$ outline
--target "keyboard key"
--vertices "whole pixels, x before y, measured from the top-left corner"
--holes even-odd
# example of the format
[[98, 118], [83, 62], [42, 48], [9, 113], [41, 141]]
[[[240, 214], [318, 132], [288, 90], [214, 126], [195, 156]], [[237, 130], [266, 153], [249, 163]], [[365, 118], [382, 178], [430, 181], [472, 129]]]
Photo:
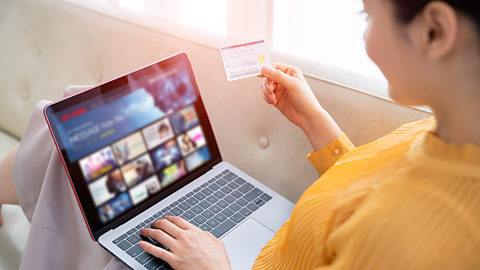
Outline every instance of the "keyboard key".
[[200, 201], [206, 198], [206, 196], [201, 193], [198, 193], [193, 196]]
[[217, 174], [215, 178], [217, 178], [217, 179], [222, 177], [223, 175], [222, 174], [218, 174], [218, 176]]
[[245, 216], [248, 216], [253, 212], [251, 211], [246, 208], [242, 208], [239, 212]]
[[244, 199], [250, 202], [251, 201], [257, 197], [261, 194], [263, 193], [260, 189], [256, 188], [250, 191], [250, 192], [243, 196]]
[[183, 214], [183, 210], [179, 209], [181, 208], [175, 207], [173, 208], [172, 208], [170, 212], [174, 215], [177, 216], [179, 216], [182, 212]]
[[227, 194], [233, 191], [232, 189], [227, 186], [224, 186], [221, 190], [223, 193]]
[[186, 197], [184, 196], [180, 198], [179, 197], [178, 202], [182, 202], [186, 200]]
[[238, 176], [233, 173], [228, 173], [228, 174], [223, 176], [223, 179], [227, 180], [225, 181], [230, 181], [236, 178]]
[[226, 216], [229, 217], [235, 213], [231, 210], [232, 209], [227, 208], [225, 209], [221, 212], [221, 213]]
[[233, 188], [231, 189], [236, 189], [240, 186], [238, 184], [234, 182], [230, 182], [228, 185], [228, 187]]
[[213, 219], [209, 219], [206, 223], [213, 228], [214, 228], [220, 224], [218, 221], [212, 218]]
[[130, 243], [135, 244], [141, 241], [141, 238], [135, 234], [132, 235], [127, 238], [127, 239]]
[[147, 219], [143, 222], [145, 222], [147, 224], [151, 223], [154, 219], [155, 218], [151, 217]]
[[208, 186], [208, 182], [203, 184], [202, 183], [201, 188], [204, 188]]
[[144, 227], [146, 225], [144, 224], [146, 223], [142, 222], [135, 227], [138, 229], [140, 229]]
[[170, 210], [171, 208], [172, 207], [168, 206], [162, 209], [162, 213], [164, 213]]
[[231, 195], [238, 199], [239, 198], [242, 196], [243, 196], [243, 194], [236, 190], [235, 190], [229, 195]]
[[194, 212], [196, 214], [200, 214], [203, 210], [203, 208], [197, 205], [196, 205], [194, 206], [190, 209], [190, 210]]
[[190, 210], [191, 205], [185, 202], [181, 202], [183, 203], [180, 203], [178, 207], [182, 209], [184, 211], [188, 210], [189, 208]]
[[253, 185], [249, 183], [246, 183], [243, 185], [239, 188], [238, 187], [238, 191], [239, 191], [244, 194], [248, 192], [254, 188], [254, 186]]
[[117, 246], [124, 251], [131, 247], [132, 245], [128, 242], [125, 240], [121, 242], [117, 245]]
[[201, 187], [198, 187], [194, 189], [193, 192], [197, 193], [198, 192], [201, 190]]
[[183, 214], [186, 218], [187, 216], [186, 220], [188, 220], [193, 219], [196, 215], [196, 214], [189, 210], [184, 213]]
[[210, 211], [208, 210], [204, 210], [206, 211], [202, 212], [202, 214], [205, 218], [209, 219], [215, 215]]
[[256, 211], [259, 207], [255, 204], [250, 203], [250, 205], [249, 203], [246, 207], [253, 212], [254, 211]]
[[218, 238], [220, 237], [228, 231], [235, 226], [235, 224], [234, 222], [230, 220], [227, 220], [213, 230], [211, 232], [214, 236]]
[[191, 197], [187, 199], [186, 202], [193, 206], [194, 205], [195, 205], [200, 201], [196, 199], [197, 198]]
[[188, 221], [190, 222], [190, 223], [195, 226], [198, 227], [201, 225], [199, 224], [194, 220], [193, 219]]
[[260, 198], [267, 202], [272, 198], [272, 197], [265, 193], [261, 195]]
[[188, 221], [189, 219], [186, 215], [185, 217], [185, 213], [184, 213], [180, 215], [180, 217]]
[[212, 205], [209, 209], [211, 211], [216, 214], [217, 212], [218, 214], [221, 210], [221, 208], [216, 205]]
[[206, 200], [212, 204], [216, 203], [217, 201], [218, 203], [218, 199], [214, 196], [211, 196], [206, 199]]
[[247, 201], [242, 198], [239, 199], [235, 202], [241, 206], [245, 206], [249, 203]]
[[148, 262], [148, 261], [154, 257], [155, 256], [148, 254], [150, 253], [144, 252], [140, 254], [136, 259], [139, 263], [143, 265], [144, 264]]
[[161, 217], [162, 219], [166, 217], [166, 216], [170, 216], [174, 215], [170, 212], [165, 212], [167, 213], [163, 213]]
[[236, 199], [230, 195], [228, 195], [223, 199], [229, 203], [233, 203]]
[[205, 195], [208, 196], [212, 194], [214, 192], [212, 190], [208, 188], [204, 188], [201, 192]]
[[145, 267], [149, 270], [156, 270], [160, 268], [161, 266], [165, 264], [166, 263], [162, 260], [158, 258], [154, 258], [153, 260], [146, 264], [145, 263]]
[[262, 200], [256, 204], [259, 206], [263, 206], [266, 202]]
[[144, 228], [151, 228], [151, 223], [149, 223], [145, 225]]
[[211, 178], [213, 179], [208, 180], [208, 183], [213, 183], [215, 180], [215, 178]]
[[216, 204], [221, 208], [223, 209], [225, 208], [230, 204], [226, 202], [227, 201], [221, 200]]
[[152, 216], [155, 218], [157, 218], [161, 216], [162, 212], [160, 212], [162, 211], [158, 212]]
[[214, 217], [217, 221], [222, 222], [226, 220], [228, 218], [222, 214], [218, 214], [215, 216]]
[[204, 231], [211, 231], [212, 229], [209, 225], [205, 224], [202, 224], [199, 228]]
[[115, 244], [119, 243], [119, 242], [127, 237], [127, 234], [122, 234], [122, 235], [118, 237], [114, 240], [112, 242]]
[[214, 183], [208, 186], [211, 190], [215, 191], [221, 188], [220, 187], [218, 184]]
[[173, 208], [174, 207], [178, 205], [179, 203], [176, 201], [171, 204], [169, 206]]
[[234, 203], [230, 205], [229, 208], [230, 209], [235, 212], [239, 211], [241, 208], [238, 204]]
[[230, 172], [227, 168], [226, 170], [223, 171], [222, 174], [226, 174]]
[[199, 224], [200, 224], [204, 223], [207, 219], [201, 215], [197, 215], [193, 220]]
[[213, 195], [219, 199], [221, 199], [226, 196], [225, 193], [224, 193], [220, 191], [216, 191]]
[[157, 242], [155, 245], [156, 246], [166, 250], [167, 250], [169, 249], [162, 244]]
[[228, 182], [223, 179], [218, 179], [216, 182], [218, 185], [223, 186], [227, 184], [227, 183]]
[[243, 185], [246, 181], [243, 179], [239, 177], [235, 179], [234, 182], [240, 185]]
[[192, 192], [190, 192], [186, 194], [186, 197], [190, 197], [194, 195], [194, 193]]
[[237, 223], [241, 222], [245, 217], [239, 213], [236, 213], [230, 218]]
[[130, 235], [136, 232], [137, 229], [135, 228], [133, 228], [126, 232], [128, 235]]
[[207, 201], [203, 201], [198, 204], [199, 205], [203, 208], [206, 209], [210, 207], [211, 205], [212, 204]]
[[132, 258], [133, 256], [133, 258], [137, 256], [144, 251], [143, 250], [138, 244], [134, 246], [128, 250], [127, 249], [127, 254], [129, 254]]

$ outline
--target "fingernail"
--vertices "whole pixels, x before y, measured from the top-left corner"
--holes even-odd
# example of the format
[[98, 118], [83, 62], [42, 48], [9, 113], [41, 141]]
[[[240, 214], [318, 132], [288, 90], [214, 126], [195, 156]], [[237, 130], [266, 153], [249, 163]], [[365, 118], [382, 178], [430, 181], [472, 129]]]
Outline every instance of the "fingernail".
[[269, 86], [270, 86], [267, 82], [266, 87], [267, 92], [269, 90]]
[[268, 99], [270, 100], [274, 100], [275, 96], [273, 93], [269, 93], [268, 95]]
[[267, 67], [263, 67], [262, 69], [262, 73], [266, 75], [270, 75], [271, 71], [271, 68]]
[[145, 244], [145, 242], [144, 241], [140, 241], [139, 244], [142, 248]]
[[140, 230], [142, 234], [145, 232], [145, 228], [143, 228]]

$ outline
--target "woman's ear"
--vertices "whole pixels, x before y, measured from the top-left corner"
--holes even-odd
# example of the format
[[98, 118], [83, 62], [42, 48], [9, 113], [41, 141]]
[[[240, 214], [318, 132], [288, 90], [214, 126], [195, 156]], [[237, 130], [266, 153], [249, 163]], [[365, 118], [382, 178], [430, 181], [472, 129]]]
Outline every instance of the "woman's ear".
[[458, 34], [458, 16], [455, 10], [448, 4], [442, 1], [431, 1], [424, 9], [422, 13], [417, 16], [416, 23], [417, 28], [414, 32], [415, 43], [419, 48], [423, 55], [429, 60], [438, 60], [449, 54], [453, 50]]

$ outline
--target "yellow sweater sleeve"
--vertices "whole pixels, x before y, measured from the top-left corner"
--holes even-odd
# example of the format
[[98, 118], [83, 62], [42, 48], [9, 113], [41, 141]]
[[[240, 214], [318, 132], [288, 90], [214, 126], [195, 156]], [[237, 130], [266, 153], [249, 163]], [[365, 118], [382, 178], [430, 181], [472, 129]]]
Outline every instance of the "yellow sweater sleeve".
[[310, 162], [320, 175], [322, 175], [342, 157], [347, 153], [354, 150], [356, 148], [353, 144], [345, 134], [346, 133], [342, 133], [337, 139], [328, 145], [321, 149], [316, 151], [312, 151], [307, 157]]

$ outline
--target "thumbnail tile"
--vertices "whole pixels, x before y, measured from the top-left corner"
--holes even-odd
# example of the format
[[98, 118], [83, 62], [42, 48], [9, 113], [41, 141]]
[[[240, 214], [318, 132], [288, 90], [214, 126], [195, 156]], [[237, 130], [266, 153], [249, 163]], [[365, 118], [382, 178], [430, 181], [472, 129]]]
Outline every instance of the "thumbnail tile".
[[118, 216], [123, 213], [129, 209], [133, 206], [131, 201], [127, 193], [124, 193], [117, 197], [116, 197], [102, 206], [97, 209], [100, 219], [104, 224]]
[[117, 167], [117, 165], [112, 151], [110, 147], [106, 147], [80, 160], [79, 163], [84, 176], [87, 182], [91, 182], [94, 179], [112, 170]]
[[113, 151], [117, 160], [117, 161], [120, 166], [144, 153], [147, 150], [141, 134], [140, 132], [137, 132], [117, 142], [112, 145]]
[[152, 158], [155, 165], [156, 172], [168, 166], [181, 159], [181, 154], [176, 142], [174, 139], [173, 139], [156, 149], [152, 151]]
[[188, 171], [191, 171], [197, 168], [211, 159], [211, 155], [210, 154], [207, 145], [199, 150], [191, 154], [185, 158], [185, 160]]
[[178, 144], [182, 153], [183, 157], [194, 151], [198, 149], [206, 144], [206, 141], [204, 135], [200, 126], [198, 126], [184, 133], [177, 137]]
[[179, 134], [182, 133], [195, 126], [198, 125], [199, 122], [194, 106], [190, 106], [186, 108], [185, 108], [180, 111], [173, 114], [170, 117], [171, 122], [175, 132], [175, 134]]
[[98, 179], [89, 184], [89, 189], [93, 199], [96, 206], [98, 206], [111, 199], [118, 195], [126, 190], [126, 186], [124, 182], [121, 174], [119, 170], [117, 169]]
[[165, 187], [169, 185], [184, 176], [186, 173], [185, 165], [183, 160], [180, 161], [175, 163], [164, 169], [161, 173], [161, 181], [162, 187]]
[[129, 190], [130, 196], [134, 205], [135, 205], [143, 201], [149, 197], [157, 193], [161, 188], [160, 183], [156, 175], [154, 175], [148, 179]]
[[169, 119], [167, 117], [149, 126], [142, 131], [144, 135], [148, 148], [148, 149], [152, 149], [170, 139], [171, 139], [174, 135]]
[[154, 168], [151, 160], [148, 154], [146, 154], [128, 163], [121, 168], [122, 173], [124, 177], [126, 183], [128, 187], [131, 187], [150, 177], [154, 172]]

